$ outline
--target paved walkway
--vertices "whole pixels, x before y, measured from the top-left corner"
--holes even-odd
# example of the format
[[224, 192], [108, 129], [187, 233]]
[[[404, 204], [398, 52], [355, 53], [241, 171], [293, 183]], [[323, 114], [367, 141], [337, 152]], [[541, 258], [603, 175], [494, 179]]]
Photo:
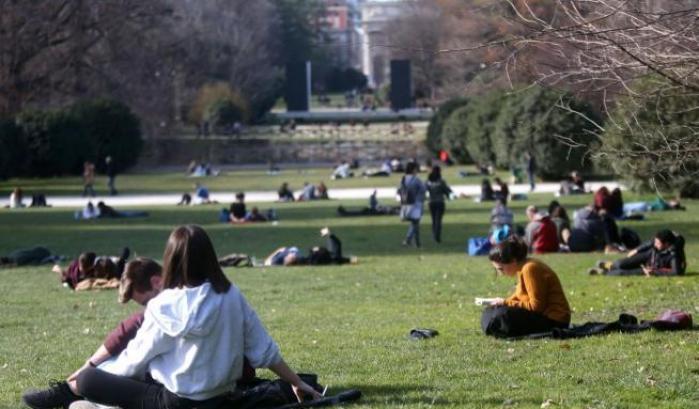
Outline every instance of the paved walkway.
[[[54, 207], [81, 208], [91, 199], [94, 203], [102, 201], [111, 206], [117, 208], [136, 206], [174, 205], [181, 200], [181, 194], [155, 194], [151, 195], [138, 195], [98, 196], [94, 198], [85, 198], [77, 196], [59, 196], [47, 198], [48, 203]], [[378, 187], [376, 188], [361, 188], [329, 189], [329, 198], [338, 200], [361, 199], [367, 199], [375, 189], [379, 199], [396, 199], [396, 187]], [[246, 191], [246, 202], [275, 202], [278, 198], [276, 191]], [[480, 185], [452, 185], [452, 190], [458, 195], [463, 194], [474, 197], [480, 195]], [[232, 203], [235, 199], [235, 192], [211, 192], [211, 199], [223, 203]], [[541, 183], [536, 185], [535, 193], [549, 193], [553, 195], [559, 188], [559, 183]], [[586, 188], [593, 191], [604, 185], [611, 189], [620, 185], [616, 182], [586, 182]], [[525, 184], [510, 185], [510, 193], [529, 193], [529, 185]], [[8, 198], [0, 200], [0, 208], [8, 204]], [[29, 204], [29, 200], [25, 199], [25, 204]]]

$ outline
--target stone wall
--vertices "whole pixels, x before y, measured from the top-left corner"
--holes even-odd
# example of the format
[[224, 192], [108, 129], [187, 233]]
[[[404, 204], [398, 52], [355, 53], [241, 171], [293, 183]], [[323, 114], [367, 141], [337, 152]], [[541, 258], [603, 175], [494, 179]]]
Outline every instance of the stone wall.
[[141, 166], [154, 166], [185, 165], [194, 160], [204, 161], [220, 165], [266, 163], [271, 160], [282, 163], [299, 162], [337, 162], [343, 159], [350, 160], [356, 158], [363, 162], [377, 162], [395, 156], [406, 158], [411, 157], [426, 158], [428, 153], [422, 142], [413, 139], [382, 141], [353, 140], [301, 141], [262, 139], [159, 139], [147, 141], [141, 160]]

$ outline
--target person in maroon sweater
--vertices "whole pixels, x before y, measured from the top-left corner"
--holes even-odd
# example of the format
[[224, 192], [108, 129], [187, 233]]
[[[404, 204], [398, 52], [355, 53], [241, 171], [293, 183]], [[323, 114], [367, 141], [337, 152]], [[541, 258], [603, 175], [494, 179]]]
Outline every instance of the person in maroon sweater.
[[[96, 367], [109, 359], [118, 355], [125, 349], [130, 340], [134, 338], [144, 319], [144, 310], [141, 309], [119, 323], [115, 329], [107, 335], [103, 343], [88, 359], [83, 366], [70, 375], [66, 381], [53, 382], [48, 389], [27, 392], [23, 394], [22, 399], [25, 404], [31, 408], [42, 409], [58, 407], [67, 408], [72, 402], [82, 399], [77, 395], [76, 380], [77, 376], [85, 369], [89, 367]], [[159, 293], [162, 287], [162, 267], [155, 261], [145, 258], [137, 258], [126, 264], [119, 286], [119, 302], [125, 305], [130, 299], [143, 306], [144, 306]], [[241, 381], [246, 381], [255, 378], [255, 371], [245, 359]]]

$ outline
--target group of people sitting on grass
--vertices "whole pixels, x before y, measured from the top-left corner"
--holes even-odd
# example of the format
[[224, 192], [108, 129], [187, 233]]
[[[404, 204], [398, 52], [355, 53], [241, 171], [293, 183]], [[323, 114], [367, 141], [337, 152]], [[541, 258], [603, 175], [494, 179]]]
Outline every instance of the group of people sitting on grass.
[[494, 177], [494, 181], [497, 188], [495, 189], [488, 178], [483, 178], [481, 185], [481, 191], [479, 196], [475, 198], [475, 202], [499, 201], [498, 200], [507, 205], [508, 200], [510, 197], [509, 185], [498, 177]]
[[65, 380], [51, 384], [47, 389], [26, 391], [21, 398], [29, 408], [98, 408], [97, 404], [120, 408], [159, 409], [186, 408], [212, 409], [222, 407], [235, 406], [247, 381], [254, 380], [255, 368], [268, 368], [288, 384], [298, 400], [321, 398], [321, 393], [291, 370], [282, 357], [278, 346], [265, 329], [254, 310], [240, 291], [224, 274], [219, 265], [211, 240], [201, 227], [189, 225], [176, 228], [170, 235], [164, 250], [162, 269], [154, 260], [139, 258], [127, 263], [119, 283], [119, 301], [125, 303], [132, 299], [146, 308], [121, 322], [107, 337], [104, 342], [86, 362]]
[[[24, 194], [23, 190], [19, 187], [15, 187], [10, 194], [8, 204], [4, 207], [12, 209], [17, 209], [26, 207], [26, 204], [24, 202]], [[46, 197], [43, 193], [39, 193], [32, 195], [31, 200], [29, 207], [51, 207], [47, 204]]]
[[272, 208], [267, 210], [265, 214], [261, 213], [258, 207], [254, 206], [248, 211], [245, 201], [245, 195], [242, 191], [236, 194], [236, 200], [231, 204], [229, 209], [222, 209], [221, 216], [221, 221], [225, 222], [229, 222], [233, 224], [238, 224], [262, 222], [273, 221], [277, 220], [276, 210]]
[[304, 186], [298, 196], [299, 197], [295, 197], [287, 182], [283, 182], [278, 191], [278, 201], [283, 202], [304, 201], [321, 200], [325, 200], [329, 199], [327, 186], [321, 181], [316, 185], [311, 184], [308, 182], [304, 182]]
[[126, 246], [119, 256], [98, 256], [93, 252], [83, 252], [64, 269], [56, 263], [51, 270], [59, 275], [61, 282], [67, 287], [76, 291], [107, 288], [116, 288], [124, 270], [126, 262], [130, 254], [130, 249]]

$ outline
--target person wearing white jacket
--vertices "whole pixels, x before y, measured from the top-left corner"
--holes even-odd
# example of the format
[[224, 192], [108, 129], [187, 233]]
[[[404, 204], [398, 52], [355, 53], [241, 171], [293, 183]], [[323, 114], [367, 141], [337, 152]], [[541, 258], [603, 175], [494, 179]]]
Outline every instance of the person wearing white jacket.
[[[304, 382], [285, 363], [276, 344], [242, 294], [225, 276], [219, 266], [213, 246], [206, 232], [200, 226], [188, 225], [176, 228], [171, 234], [164, 253], [163, 276], [163, 291], [148, 303], [143, 324], [134, 338], [107, 371], [91, 368], [82, 372], [77, 379], [77, 386], [80, 394], [91, 401], [127, 409], [216, 408], [235, 387], [235, 380], [241, 377], [243, 360], [246, 356], [253, 367], [267, 367], [292, 385], [294, 391], [300, 401], [306, 394], [316, 399], [321, 395]], [[143, 382], [138, 376], [148, 372], [155, 382]]]

